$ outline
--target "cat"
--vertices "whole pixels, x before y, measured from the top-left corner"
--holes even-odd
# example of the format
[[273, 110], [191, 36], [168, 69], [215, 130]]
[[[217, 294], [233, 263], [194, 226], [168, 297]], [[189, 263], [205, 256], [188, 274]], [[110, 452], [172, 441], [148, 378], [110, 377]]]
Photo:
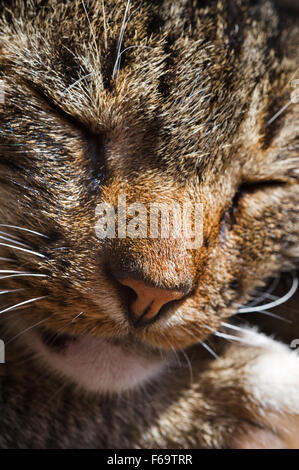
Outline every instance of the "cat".
[[[111, 0], [13, 0], [0, 3], [0, 56], [1, 72], [0, 185], [1, 335], [5, 349], [5, 363], [0, 365], [0, 448], [295, 448], [299, 446], [299, 356], [286, 345], [252, 327], [242, 328], [231, 319], [250, 299], [255, 288], [263, 288], [268, 278], [298, 268], [299, 244], [299, 169], [296, 94], [298, 56], [296, 15], [279, 8], [272, 1]], [[149, 222], [136, 223], [141, 211], [150, 212], [152, 204], [181, 207], [184, 202], [201, 209], [201, 246], [186, 246], [195, 223], [193, 210], [187, 230], [164, 237], [136, 236]], [[120, 198], [129, 205], [134, 224], [131, 238], [125, 231], [118, 206]], [[119, 229], [117, 235], [100, 237], [96, 228], [104, 215], [103, 231], [110, 227], [110, 213]]]

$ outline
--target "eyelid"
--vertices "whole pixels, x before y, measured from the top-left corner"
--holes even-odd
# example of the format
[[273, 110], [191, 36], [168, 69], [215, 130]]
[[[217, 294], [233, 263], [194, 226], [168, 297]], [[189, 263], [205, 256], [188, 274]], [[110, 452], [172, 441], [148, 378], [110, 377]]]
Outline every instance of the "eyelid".
[[249, 182], [245, 182], [241, 184], [233, 199], [233, 206], [236, 206], [236, 204], [241, 197], [246, 194], [253, 194], [259, 191], [262, 191], [266, 189], [271, 188], [276, 189], [276, 188], [285, 186], [287, 183], [286, 181], [278, 180], [267, 180], [265, 181]]
[[90, 130], [88, 129], [86, 125], [81, 122], [76, 118], [67, 112], [58, 104], [40, 87], [34, 83], [26, 81], [27, 86], [31, 91], [33, 93], [37, 96], [39, 100], [43, 101], [52, 111], [62, 118], [68, 123], [87, 134], [90, 134]]
[[230, 206], [226, 208], [221, 218], [222, 222], [231, 227], [234, 225], [239, 203], [242, 197], [249, 194], [254, 194], [255, 192], [262, 191], [266, 188], [274, 188], [286, 186], [287, 182], [279, 180], [270, 180], [272, 181], [266, 180], [268, 181], [246, 182], [240, 185], [235, 195], [234, 196]]
[[249, 192], [254, 192], [258, 190], [262, 190], [269, 187], [269, 188], [273, 187], [275, 188], [279, 186], [283, 186], [287, 184], [287, 182], [282, 180], [272, 180], [256, 181], [250, 182], [250, 181], [242, 183], [242, 184], [239, 189], [239, 190], [243, 190]]
[[[99, 133], [93, 133], [90, 128], [88, 128], [86, 124], [83, 123], [73, 116], [62, 109], [60, 105], [56, 103], [40, 88], [36, 85], [31, 82], [27, 84], [31, 91], [41, 100], [46, 103], [51, 110], [83, 134], [86, 140], [90, 145], [90, 152], [92, 160], [103, 160], [103, 155], [105, 143], [104, 140], [105, 140], [103, 135]], [[97, 158], [94, 158], [96, 154]]]
[[274, 188], [282, 187], [287, 185], [287, 181], [275, 180], [266, 180], [268, 181], [246, 182], [240, 185], [239, 188], [233, 198], [231, 205], [228, 209], [237, 209], [239, 203], [243, 196], [253, 194], [257, 193], [256, 192], [271, 188], [276, 189]]

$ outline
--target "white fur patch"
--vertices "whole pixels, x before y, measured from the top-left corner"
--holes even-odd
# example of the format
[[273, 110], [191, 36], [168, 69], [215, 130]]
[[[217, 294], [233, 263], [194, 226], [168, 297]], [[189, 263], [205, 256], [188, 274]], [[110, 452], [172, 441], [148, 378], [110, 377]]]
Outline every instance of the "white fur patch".
[[127, 347], [125, 348], [120, 345], [115, 345], [103, 339], [93, 337], [83, 336], [74, 342], [70, 342], [62, 352], [56, 352], [48, 348], [44, 344], [40, 339], [37, 334], [31, 334], [31, 346], [46, 363], [59, 373], [67, 377], [77, 385], [88, 391], [107, 393], [117, 393], [128, 390], [142, 385], [163, 370], [165, 364], [160, 357], [152, 356], [142, 351], [138, 352], [136, 347], [131, 350]]
[[264, 350], [254, 362], [249, 363], [246, 369], [246, 387], [253, 395], [258, 403], [265, 409], [282, 413], [299, 414], [299, 356], [296, 352], [292, 351], [285, 345], [253, 330], [251, 330], [241, 335], [244, 339], [253, 346], [262, 348]]

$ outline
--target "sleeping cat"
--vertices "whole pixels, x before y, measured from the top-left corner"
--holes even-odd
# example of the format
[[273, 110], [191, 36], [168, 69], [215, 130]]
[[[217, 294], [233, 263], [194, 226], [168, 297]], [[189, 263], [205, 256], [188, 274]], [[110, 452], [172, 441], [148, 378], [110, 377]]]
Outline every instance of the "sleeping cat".
[[[297, 447], [299, 443], [299, 357], [285, 345], [251, 328], [241, 328], [229, 319], [250, 299], [251, 293], [271, 276], [297, 268], [299, 252], [299, 198], [298, 115], [294, 93], [299, 78], [296, 74], [298, 29], [295, 16], [279, 10], [271, 1], [119, 0], [31, 0], [2, 1], [0, 8], [1, 113], [0, 174], [1, 337], [5, 344], [6, 363], [0, 365], [0, 447], [5, 448], [160, 448]], [[201, 208], [201, 244], [190, 248], [187, 243], [195, 224], [193, 211], [188, 229], [167, 236], [138, 236], [137, 206], [131, 206], [130, 221], [136, 221], [132, 237], [122, 223], [118, 203], [120, 197], [149, 211], [152, 204], [177, 205], [188, 202]], [[98, 237], [98, 207], [104, 204], [114, 216], [119, 229], [113, 236]]]

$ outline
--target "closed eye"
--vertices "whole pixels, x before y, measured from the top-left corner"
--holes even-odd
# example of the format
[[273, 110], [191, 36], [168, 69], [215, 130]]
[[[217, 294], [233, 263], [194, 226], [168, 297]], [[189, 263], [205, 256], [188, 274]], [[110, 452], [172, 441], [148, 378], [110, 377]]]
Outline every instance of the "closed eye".
[[50, 110], [57, 115], [74, 128], [81, 132], [87, 144], [87, 153], [90, 157], [91, 162], [94, 166], [94, 174], [96, 178], [104, 173], [104, 159], [105, 139], [103, 134], [95, 133], [85, 124], [65, 111], [46, 94], [44, 90], [43, 90], [34, 83], [26, 81], [27, 85], [30, 89], [39, 99], [41, 101], [47, 105]]
[[278, 180], [272, 180], [270, 181], [248, 182], [243, 183], [239, 188], [234, 196], [230, 205], [224, 212], [221, 219], [221, 227], [225, 226], [230, 229], [232, 228], [235, 223], [239, 207], [242, 200], [245, 196], [252, 195], [261, 191], [269, 190], [274, 189], [285, 186], [288, 183]]
[[279, 187], [283, 187], [287, 183], [279, 180], [272, 180], [270, 181], [248, 182], [243, 183], [239, 188], [235, 195], [233, 199], [232, 204], [233, 207], [237, 207], [242, 197], [246, 195], [254, 194], [260, 191], [263, 191], [267, 189], [275, 189]]

